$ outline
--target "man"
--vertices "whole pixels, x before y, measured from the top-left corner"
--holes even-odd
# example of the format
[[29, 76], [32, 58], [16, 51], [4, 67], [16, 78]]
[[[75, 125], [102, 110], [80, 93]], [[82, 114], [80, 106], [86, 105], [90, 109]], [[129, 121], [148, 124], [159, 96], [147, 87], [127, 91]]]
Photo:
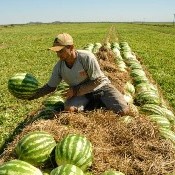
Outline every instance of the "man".
[[73, 39], [70, 35], [66, 33], [62, 33], [57, 36], [54, 41], [53, 46], [49, 49], [56, 52], [57, 56], [59, 57], [59, 61], [56, 64], [53, 69], [52, 74], [48, 82], [33, 95], [29, 100], [32, 100], [38, 98], [55, 91], [59, 83], [63, 80], [71, 87], [63, 94], [66, 99], [64, 107], [66, 111], [82, 111], [87, 105], [91, 99], [100, 99], [106, 107], [108, 109], [110, 109], [119, 114], [125, 114], [128, 110], [128, 105], [123, 96], [114, 86], [112, 86], [110, 81], [104, 74], [101, 70], [97, 60], [94, 54], [90, 52], [83, 50], [75, 50], [73, 43]]

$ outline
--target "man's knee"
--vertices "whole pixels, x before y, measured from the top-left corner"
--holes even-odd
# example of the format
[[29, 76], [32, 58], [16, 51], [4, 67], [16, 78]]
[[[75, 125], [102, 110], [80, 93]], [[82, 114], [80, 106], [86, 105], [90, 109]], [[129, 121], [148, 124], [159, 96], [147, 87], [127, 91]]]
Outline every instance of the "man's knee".
[[66, 111], [73, 112], [77, 112], [78, 111], [77, 107], [73, 106], [65, 106], [64, 109]]
[[118, 114], [124, 116], [122, 115], [127, 115], [129, 112], [129, 105], [128, 104], [123, 107], [122, 108], [119, 112]]

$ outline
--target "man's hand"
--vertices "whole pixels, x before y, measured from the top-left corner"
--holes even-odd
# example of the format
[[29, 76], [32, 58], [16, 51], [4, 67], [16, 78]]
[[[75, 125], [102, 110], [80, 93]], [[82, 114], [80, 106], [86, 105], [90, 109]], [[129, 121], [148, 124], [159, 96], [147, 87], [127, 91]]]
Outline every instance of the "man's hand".
[[69, 99], [74, 96], [75, 96], [74, 90], [72, 88], [68, 88], [70, 89], [65, 90], [62, 95], [67, 99]]

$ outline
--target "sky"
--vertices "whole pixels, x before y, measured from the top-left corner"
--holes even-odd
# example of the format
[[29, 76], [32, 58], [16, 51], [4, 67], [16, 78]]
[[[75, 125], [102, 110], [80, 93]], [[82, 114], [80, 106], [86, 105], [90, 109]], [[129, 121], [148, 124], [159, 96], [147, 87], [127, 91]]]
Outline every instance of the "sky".
[[65, 22], [132, 22], [136, 21], [149, 22], [173, 22], [175, 13], [175, 0], [113, 0], [0, 0], [0, 25], [9, 24], [23, 24], [31, 22], [39, 22], [48, 23], [56, 21]]

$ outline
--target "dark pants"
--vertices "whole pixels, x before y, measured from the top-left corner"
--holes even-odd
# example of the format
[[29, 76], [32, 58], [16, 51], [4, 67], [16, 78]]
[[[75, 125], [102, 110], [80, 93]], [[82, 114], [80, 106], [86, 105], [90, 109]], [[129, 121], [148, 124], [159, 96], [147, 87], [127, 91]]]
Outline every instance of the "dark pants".
[[128, 110], [128, 105], [123, 96], [113, 85], [109, 84], [108, 84], [99, 89], [98, 90], [88, 94], [81, 96], [74, 97], [70, 99], [65, 102], [65, 106], [71, 106], [78, 107], [76, 108], [80, 111], [85, 109], [85, 108], [93, 103], [102, 102], [101, 104], [107, 108], [108, 109], [112, 110], [116, 113], [122, 113]]
[[128, 109], [128, 105], [123, 96], [115, 87], [110, 84], [104, 86], [98, 90], [94, 92], [85, 95], [90, 101], [94, 101], [94, 103], [99, 102], [99, 103], [102, 102], [101, 105], [106, 107], [108, 109], [112, 110], [117, 113], [126, 111]]

